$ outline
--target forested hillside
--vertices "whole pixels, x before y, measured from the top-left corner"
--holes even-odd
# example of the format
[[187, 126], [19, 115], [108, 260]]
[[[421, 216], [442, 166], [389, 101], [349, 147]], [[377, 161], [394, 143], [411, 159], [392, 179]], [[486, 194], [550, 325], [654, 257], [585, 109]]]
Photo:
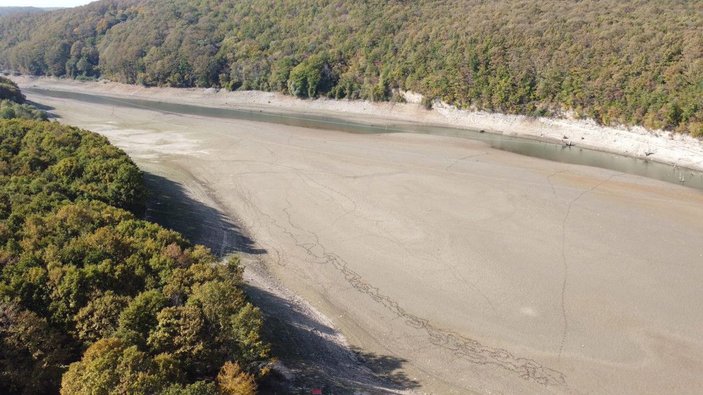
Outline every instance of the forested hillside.
[[30, 13], [39, 13], [57, 9], [55, 8], [49, 8], [27, 7], [0, 7], [0, 16], [7, 15], [15, 14]]
[[623, 123], [703, 135], [703, 8], [699, 0], [591, 0], [577, 1], [543, 0], [340, 1], [318, 0], [271, 1], [167, 0], [105, 0], [80, 8], [28, 16], [11, 16], [0, 19], [0, 61], [4, 67], [25, 73], [75, 77], [103, 77], [121, 82], [180, 87], [215, 87], [280, 91], [304, 97], [323, 95], [336, 98], [392, 100], [394, 88], [423, 93], [429, 101], [437, 98], [464, 108], [534, 115], [562, 115], [567, 111], [581, 117], [591, 117], [605, 124]]
[[269, 368], [268, 346], [259, 336], [262, 323], [259, 311], [247, 301], [241, 286], [242, 269], [235, 258], [221, 265], [205, 247], [190, 244], [182, 235], [138, 218], [135, 214], [143, 211], [144, 190], [141, 173], [127, 155], [97, 134], [52, 122], [14, 119], [0, 121], [0, 394], [168, 394], [253, 394], [258, 380]]

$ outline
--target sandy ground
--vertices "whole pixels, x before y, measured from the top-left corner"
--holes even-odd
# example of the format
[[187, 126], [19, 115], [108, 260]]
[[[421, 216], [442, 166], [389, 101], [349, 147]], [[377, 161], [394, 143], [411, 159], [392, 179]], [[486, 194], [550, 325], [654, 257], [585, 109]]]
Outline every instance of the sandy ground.
[[366, 361], [392, 388], [432, 393], [703, 393], [703, 316], [701, 279], [703, 275], [703, 192], [606, 170], [545, 161], [499, 151], [469, 140], [413, 134], [361, 135], [251, 122], [175, 115], [32, 96], [32, 100], [53, 107], [63, 122], [102, 133], [128, 152], [141, 167], [180, 185], [197, 185], [189, 195], [207, 207], [214, 205], [226, 216], [235, 218], [253, 242], [247, 253], [287, 289], [327, 317], [322, 326], [309, 326], [332, 337], [345, 334], [341, 342], [364, 351], [351, 364]]
[[337, 116], [342, 114], [357, 121], [375, 122], [385, 120], [416, 122], [479, 130], [501, 134], [525, 137], [548, 141], [560, 141], [571, 145], [656, 161], [697, 170], [703, 170], [703, 141], [689, 136], [660, 130], [648, 131], [640, 127], [603, 127], [590, 120], [539, 118], [474, 111], [459, 110], [445, 103], [435, 102], [433, 111], [428, 111], [421, 105], [422, 95], [411, 92], [402, 92], [408, 103], [376, 103], [357, 101], [319, 99], [315, 100], [301, 100], [281, 94], [255, 91], [231, 92], [213, 89], [148, 88], [105, 81], [89, 82], [51, 78], [21, 76], [12, 78], [22, 87], [36, 86], [45, 89], [70, 90], [76, 92], [103, 94], [119, 97], [137, 97], [169, 102], [182, 103], [227, 108], [265, 109], [271, 111], [320, 114]]

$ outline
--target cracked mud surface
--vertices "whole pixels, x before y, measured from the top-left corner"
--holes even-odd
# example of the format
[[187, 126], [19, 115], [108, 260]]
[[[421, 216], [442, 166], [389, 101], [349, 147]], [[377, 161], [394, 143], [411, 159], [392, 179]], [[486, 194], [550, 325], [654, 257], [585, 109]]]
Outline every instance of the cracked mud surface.
[[[327, 324], [305, 326], [314, 336], [300, 342], [304, 350], [316, 350], [306, 342], [342, 331], [351, 347], [359, 348], [355, 357], [342, 351], [324, 375], [333, 376], [352, 366], [344, 388], [363, 382], [365, 391], [410, 391], [440, 393], [494, 392], [515, 393], [696, 393], [703, 389], [703, 311], [697, 302], [703, 297], [703, 242], [703, 192], [610, 171], [549, 162], [498, 151], [468, 140], [418, 135], [356, 135], [244, 121], [222, 120], [33, 97], [31, 99], [53, 107], [66, 123], [101, 132], [126, 151], [143, 167], [160, 169], [165, 176], [178, 174], [201, 186], [201, 193], [246, 229], [246, 239], [222, 235], [212, 247], [226, 253], [225, 245], [243, 246], [247, 256], [273, 274], [282, 284], [328, 317]], [[324, 355], [291, 357], [291, 369], [306, 375], [305, 366]], [[375, 373], [379, 381], [360, 378]], [[275, 299], [262, 292], [261, 301]]]

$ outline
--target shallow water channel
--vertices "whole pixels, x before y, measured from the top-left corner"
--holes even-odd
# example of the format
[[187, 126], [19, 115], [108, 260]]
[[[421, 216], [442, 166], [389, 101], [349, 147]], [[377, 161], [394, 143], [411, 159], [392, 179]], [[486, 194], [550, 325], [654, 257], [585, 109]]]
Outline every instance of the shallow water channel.
[[683, 185], [703, 190], [703, 172], [696, 171], [657, 162], [583, 148], [575, 146], [567, 147], [561, 144], [540, 141], [526, 138], [487, 133], [476, 130], [464, 129], [425, 124], [369, 123], [356, 122], [333, 117], [308, 114], [288, 114], [263, 111], [239, 109], [228, 109], [136, 99], [119, 98], [81, 93], [33, 88], [26, 88], [25, 92], [51, 97], [82, 101], [99, 104], [151, 110], [160, 112], [272, 123], [300, 127], [340, 131], [350, 133], [378, 134], [387, 133], [415, 133], [465, 138], [485, 142], [493, 148], [518, 154], [560, 162], [597, 167]]

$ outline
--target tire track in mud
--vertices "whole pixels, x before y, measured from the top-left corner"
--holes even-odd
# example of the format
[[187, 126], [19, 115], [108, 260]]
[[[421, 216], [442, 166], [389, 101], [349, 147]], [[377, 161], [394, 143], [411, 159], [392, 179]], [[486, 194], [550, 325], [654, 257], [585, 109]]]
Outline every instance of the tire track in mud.
[[[284, 226], [272, 216], [262, 211], [249, 200], [246, 205], [258, 212], [261, 216], [267, 218], [270, 224], [292, 239], [295, 245], [303, 249], [310, 259], [309, 263], [314, 263], [322, 265], [330, 265], [340, 272], [349, 285], [357, 291], [366, 295], [395, 316], [403, 321], [407, 326], [425, 333], [433, 345], [447, 350], [457, 357], [477, 365], [497, 367], [512, 373], [525, 380], [537, 383], [546, 386], [566, 386], [566, 376], [561, 372], [544, 366], [535, 360], [518, 356], [504, 349], [484, 345], [475, 340], [435, 326], [427, 320], [412, 314], [406, 310], [396, 301], [368, 282], [359, 274], [349, 267], [349, 263], [336, 254], [329, 252], [322, 246], [316, 233], [305, 230], [293, 223], [289, 210], [291, 205], [283, 210], [289, 226]], [[309, 240], [302, 241], [296, 231], [308, 235]], [[282, 266], [287, 266], [280, 258], [277, 263]]]
[[356, 290], [367, 295], [396, 316], [404, 320], [405, 324], [413, 328], [424, 331], [429, 337], [432, 344], [450, 351], [457, 356], [479, 365], [492, 365], [509, 371], [516, 374], [523, 379], [536, 382], [543, 385], [562, 386], [566, 384], [566, 378], [561, 372], [545, 367], [534, 360], [516, 356], [506, 350], [483, 345], [477, 341], [434, 326], [426, 320], [409, 313], [397, 302], [382, 293], [380, 289], [367, 283], [360, 275], [348, 267], [348, 263], [335, 254], [324, 252], [322, 258], [326, 264], [330, 264], [340, 271], [348, 283]]

